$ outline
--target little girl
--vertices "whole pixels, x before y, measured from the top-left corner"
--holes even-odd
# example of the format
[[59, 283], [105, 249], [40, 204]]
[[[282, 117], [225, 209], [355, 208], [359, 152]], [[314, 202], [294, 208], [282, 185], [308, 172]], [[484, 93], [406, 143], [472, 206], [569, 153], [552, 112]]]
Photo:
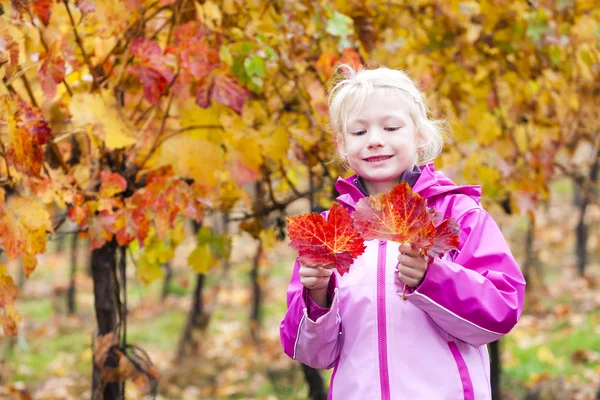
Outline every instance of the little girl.
[[[280, 326], [281, 339], [285, 352], [291, 357], [311, 367], [325, 369], [334, 367], [328, 399], [368, 399], [453, 400], [491, 399], [489, 357], [486, 344], [499, 339], [513, 328], [521, 315], [524, 297], [525, 281], [498, 226], [480, 204], [481, 190], [479, 186], [458, 186], [440, 172], [435, 170], [432, 162], [442, 150], [443, 142], [438, 121], [430, 120], [421, 94], [412, 80], [401, 71], [384, 68], [355, 71], [345, 65], [346, 78], [332, 88], [329, 99], [330, 115], [340, 155], [357, 175], [337, 180], [338, 202], [351, 212], [360, 198], [391, 190], [399, 182], [405, 181], [445, 218], [454, 217], [461, 227], [459, 249], [429, 263], [408, 245], [385, 241], [365, 240], [366, 251], [355, 260], [349, 272], [341, 276], [330, 266], [308, 267], [296, 262], [287, 295], [288, 310]], [[405, 283], [407, 301], [402, 301], [402, 290]]]

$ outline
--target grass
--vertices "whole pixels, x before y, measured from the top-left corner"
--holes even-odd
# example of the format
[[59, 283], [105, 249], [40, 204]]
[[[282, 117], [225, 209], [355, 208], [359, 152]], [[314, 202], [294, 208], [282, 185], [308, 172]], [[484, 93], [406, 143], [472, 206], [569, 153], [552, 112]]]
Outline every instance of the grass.
[[509, 361], [504, 364], [503, 371], [505, 382], [519, 385], [523, 387], [532, 386], [541, 375], [547, 379], [553, 379], [560, 376], [584, 378], [584, 371], [595, 370], [600, 371], [600, 360], [592, 361], [579, 360], [577, 355], [587, 351], [600, 349], [600, 336], [598, 329], [600, 318], [600, 313], [595, 315], [591, 315], [579, 326], [575, 328], [563, 321], [558, 321], [557, 325], [548, 332], [548, 340], [540, 344], [525, 346], [520, 346], [517, 339], [509, 334], [502, 342], [502, 350], [510, 354]]

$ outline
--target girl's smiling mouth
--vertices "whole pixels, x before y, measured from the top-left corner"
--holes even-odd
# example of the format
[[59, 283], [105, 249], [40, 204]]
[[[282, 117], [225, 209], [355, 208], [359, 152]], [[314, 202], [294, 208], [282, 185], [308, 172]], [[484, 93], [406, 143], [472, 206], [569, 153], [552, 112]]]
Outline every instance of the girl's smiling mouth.
[[380, 155], [378, 156], [373, 156], [363, 159], [364, 161], [369, 162], [373, 162], [384, 161], [394, 156], [390, 155]]

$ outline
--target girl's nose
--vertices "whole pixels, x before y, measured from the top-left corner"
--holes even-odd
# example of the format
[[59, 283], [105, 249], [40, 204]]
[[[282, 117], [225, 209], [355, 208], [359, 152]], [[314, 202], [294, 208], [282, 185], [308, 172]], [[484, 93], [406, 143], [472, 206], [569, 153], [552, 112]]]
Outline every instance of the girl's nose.
[[368, 142], [367, 144], [369, 149], [370, 148], [382, 147], [384, 143], [383, 138], [381, 133], [375, 130], [371, 130], [369, 133]]

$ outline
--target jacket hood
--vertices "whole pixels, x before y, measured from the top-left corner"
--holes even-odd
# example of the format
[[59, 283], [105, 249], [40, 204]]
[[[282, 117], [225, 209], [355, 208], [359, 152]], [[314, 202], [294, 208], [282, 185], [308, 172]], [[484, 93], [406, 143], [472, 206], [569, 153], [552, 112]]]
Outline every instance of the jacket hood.
[[[458, 186], [441, 172], [435, 170], [433, 163], [429, 163], [420, 167], [421, 173], [412, 190], [426, 199], [430, 199], [443, 194], [463, 194], [472, 198], [479, 205], [482, 193], [480, 185], [472, 185]], [[338, 202], [348, 208], [353, 209], [358, 200], [365, 196], [358, 187], [354, 183], [358, 175], [353, 175], [347, 178], [338, 178], [335, 185], [336, 190], [341, 194], [337, 198]]]

